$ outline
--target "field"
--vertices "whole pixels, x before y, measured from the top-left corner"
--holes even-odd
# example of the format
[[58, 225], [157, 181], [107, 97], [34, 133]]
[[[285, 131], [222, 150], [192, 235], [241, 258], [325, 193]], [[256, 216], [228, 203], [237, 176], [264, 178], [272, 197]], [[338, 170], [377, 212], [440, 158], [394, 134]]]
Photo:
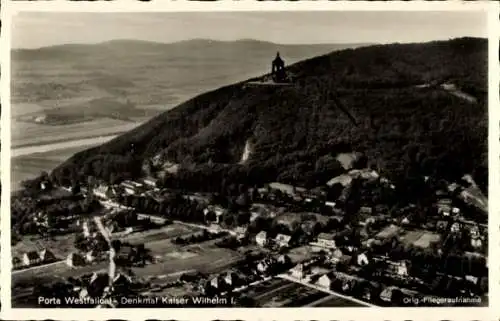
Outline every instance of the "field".
[[377, 238], [384, 239], [397, 235], [400, 231], [400, 229], [398, 226], [394, 225], [391, 224], [380, 231], [376, 236]]
[[[177, 279], [181, 273], [194, 270], [209, 274], [222, 271], [242, 258], [242, 256], [236, 252], [215, 247], [212, 241], [186, 246], [179, 246], [171, 243], [171, 239], [180, 235], [185, 235], [194, 233], [197, 229], [181, 225], [174, 224], [166, 227], [161, 230], [153, 230], [141, 233], [135, 233], [121, 240], [133, 243], [144, 242], [146, 247], [151, 250], [151, 254], [156, 258], [157, 262], [140, 268], [133, 268], [133, 271], [138, 278], [146, 280], [159, 280], [165, 283], [171, 279]], [[35, 284], [48, 283], [70, 277], [76, 277], [88, 273], [100, 271], [104, 272], [107, 268], [107, 262], [76, 268], [70, 268], [63, 261], [62, 263], [14, 273], [12, 279], [14, 298], [25, 292], [26, 287], [31, 287]]]
[[403, 242], [407, 243], [408, 244], [412, 244], [417, 247], [426, 248], [428, 248], [432, 242], [433, 243], [438, 242], [441, 238], [442, 237], [438, 234], [427, 231], [422, 230], [418, 230], [416, 231], [410, 231], [405, 234], [402, 238]]
[[315, 306], [332, 307], [346, 306], [350, 307], [359, 306], [355, 303], [321, 291], [304, 286], [284, 279], [275, 278], [250, 288], [244, 293], [256, 301], [256, 305], [260, 307], [311, 307]]
[[312, 250], [311, 246], [306, 245], [304, 246], [299, 247], [295, 248], [292, 248], [287, 254], [290, 258], [293, 263], [296, 263], [308, 260], [308, 259], [312, 258], [313, 254], [313, 250]]
[[89, 137], [93, 137], [102, 136], [124, 132], [132, 129], [140, 124], [137, 122], [131, 122], [106, 118], [100, 118], [100, 119], [82, 122], [75, 124], [61, 125], [53, 126], [13, 120], [11, 125], [12, 131], [12, 148], [35, 145], [46, 144], [56, 141], [67, 140], [74, 140]]
[[64, 235], [56, 236], [52, 238], [43, 239], [39, 237], [30, 236], [25, 238], [12, 247], [12, 256], [21, 258], [24, 253], [32, 251], [37, 251], [46, 248], [50, 250], [58, 259], [65, 259], [70, 252], [76, 251], [73, 245], [75, 236], [72, 234]]

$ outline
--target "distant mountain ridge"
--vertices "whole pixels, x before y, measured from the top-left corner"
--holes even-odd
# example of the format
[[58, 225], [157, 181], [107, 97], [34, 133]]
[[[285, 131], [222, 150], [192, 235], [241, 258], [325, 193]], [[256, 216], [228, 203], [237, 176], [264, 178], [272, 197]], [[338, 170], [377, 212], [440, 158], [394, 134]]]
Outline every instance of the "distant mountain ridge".
[[[340, 152], [362, 152], [368, 158], [368, 164], [395, 180], [421, 175], [430, 175], [451, 180], [471, 172], [483, 188], [487, 182], [487, 43], [486, 39], [462, 38], [418, 44], [378, 45], [338, 51], [301, 61], [288, 67], [288, 72], [294, 74], [296, 81], [294, 86], [282, 88], [268, 87], [246, 89], [242, 81], [200, 95], [101, 146], [80, 152], [53, 171], [53, 175], [63, 183], [90, 175], [110, 181], [141, 176], [141, 164], [156, 156], [181, 164], [182, 169], [174, 181], [182, 186], [196, 186], [200, 189], [208, 188], [223, 179], [234, 183], [255, 184], [276, 180], [307, 186], [322, 184], [340, 169], [332, 158]], [[450, 94], [438, 85], [450, 82], [478, 99], [473, 103]], [[248, 140], [252, 142], [252, 152], [244, 164], [238, 164]]]
[[17, 49], [12, 51], [12, 98], [14, 103], [33, 102], [37, 103], [48, 101], [48, 105], [54, 105], [51, 100], [55, 100], [88, 97], [122, 99], [126, 97], [133, 105], [165, 105], [166, 109], [198, 94], [225, 85], [267, 72], [276, 51], [280, 51], [288, 64], [311, 57], [346, 48], [361, 46], [363, 44], [301, 45], [277, 45], [265, 42], [244, 40], [233, 42], [214, 41], [203, 39], [185, 41], [173, 43], [161, 43], [123, 39], [94, 44], [68, 44], [32, 49]]
[[154, 47], [159, 46], [186, 45], [222, 44], [254, 44], [278, 46], [328, 46], [333, 48], [340, 47], [355, 47], [373, 45], [372, 43], [351, 43], [353, 44], [345, 43], [315, 43], [307, 44], [309, 43], [297, 44], [283, 44], [249, 38], [233, 40], [223, 40], [204, 38], [199, 38], [169, 42], [164, 42], [145, 40], [141, 40], [124, 38], [122, 39], [116, 39], [95, 43], [85, 43], [63, 44], [52, 45], [35, 48], [14, 48], [10, 51], [14, 53], [33, 51], [53, 50], [73, 48], [77, 49], [81, 49], [85, 47], [94, 47], [116, 45], [145, 45]]

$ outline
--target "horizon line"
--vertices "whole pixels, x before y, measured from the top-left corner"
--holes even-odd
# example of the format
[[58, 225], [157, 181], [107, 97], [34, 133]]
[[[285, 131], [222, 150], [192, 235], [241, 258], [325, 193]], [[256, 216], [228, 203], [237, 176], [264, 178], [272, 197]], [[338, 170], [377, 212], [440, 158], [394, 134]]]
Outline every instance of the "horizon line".
[[214, 42], [225, 43], [250, 42], [255, 42], [266, 43], [279, 46], [317, 46], [340, 45], [378, 45], [401, 44], [424, 43], [439, 41], [449, 41], [455, 39], [467, 38], [488, 39], [484, 37], [462, 36], [460, 37], [455, 37], [444, 39], [435, 39], [423, 41], [415, 41], [403, 42], [399, 41], [383, 43], [381, 42], [335, 42], [327, 43], [329, 42], [309, 43], [280, 43], [252, 38], [244, 38], [233, 40], [227, 40], [207, 38], [194, 38], [170, 42], [164, 42], [149, 40], [126, 38], [118, 38], [97, 42], [66, 43], [56, 44], [38, 47], [11, 47], [10, 50], [37, 50], [68, 45], [85, 46], [100, 45], [122, 41], [138, 42], [154, 44], [160, 44], [165, 45], [199, 41]]

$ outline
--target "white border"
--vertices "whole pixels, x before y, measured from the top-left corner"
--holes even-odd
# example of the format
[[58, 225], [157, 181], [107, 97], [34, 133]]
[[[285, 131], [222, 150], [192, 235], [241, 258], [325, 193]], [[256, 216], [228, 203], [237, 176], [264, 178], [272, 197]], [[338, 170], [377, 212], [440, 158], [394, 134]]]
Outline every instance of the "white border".
[[493, 308], [494, 302], [500, 302], [499, 289], [499, 252], [500, 200], [494, 196], [499, 192], [500, 178], [499, 139], [500, 135], [499, 75], [499, 35], [500, 25], [498, 21], [500, 14], [498, 5], [494, 2], [483, 1], [479, 2], [425, 2], [421, 1], [403, 2], [340, 1], [336, 2], [311, 1], [291, 2], [223, 1], [213, 2], [197, 2], [158, 0], [150, 2], [141, 2], [134, 0], [128, 0], [85, 2], [53, 1], [13, 2], [6, 0], [2, 7], [2, 38], [0, 44], [2, 63], [1, 97], [3, 106], [1, 127], [2, 143], [1, 170], [2, 174], [1, 243], [1, 271], [10, 271], [11, 260], [10, 245], [10, 101], [9, 83], [10, 75], [10, 16], [20, 11], [81, 12], [160, 12], [227, 11], [318, 11], [326, 10], [345, 11], [468, 11], [473, 10], [488, 11], [489, 65], [489, 225], [490, 308], [300, 308], [262, 308], [248, 309], [238, 308], [224, 309], [220, 308], [182, 309], [12, 309], [10, 302], [10, 273], [1, 273], [1, 292], [2, 307], [1, 318], [9, 320], [44, 319], [67, 320], [101, 320], [114, 319], [137, 320], [148, 319], [181, 320], [233, 319], [248, 320], [314, 320], [318, 319], [357, 320], [389, 320], [406, 319], [429, 320], [443, 319], [454, 320], [465, 320], [478, 319], [483, 320], [498, 319], [500, 313]]

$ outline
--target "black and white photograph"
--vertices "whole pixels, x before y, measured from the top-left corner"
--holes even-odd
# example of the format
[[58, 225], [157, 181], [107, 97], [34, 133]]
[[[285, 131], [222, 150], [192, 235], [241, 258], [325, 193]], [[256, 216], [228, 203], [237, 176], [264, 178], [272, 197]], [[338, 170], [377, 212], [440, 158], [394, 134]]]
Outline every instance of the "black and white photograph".
[[11, 308], [148, 308], [483, 307], [489, 306], [488, 228], [488, 14], [483, 10], [435, 11], [328, 11], [112, 12], [19, 12], [11, 18], [10, 157]]

